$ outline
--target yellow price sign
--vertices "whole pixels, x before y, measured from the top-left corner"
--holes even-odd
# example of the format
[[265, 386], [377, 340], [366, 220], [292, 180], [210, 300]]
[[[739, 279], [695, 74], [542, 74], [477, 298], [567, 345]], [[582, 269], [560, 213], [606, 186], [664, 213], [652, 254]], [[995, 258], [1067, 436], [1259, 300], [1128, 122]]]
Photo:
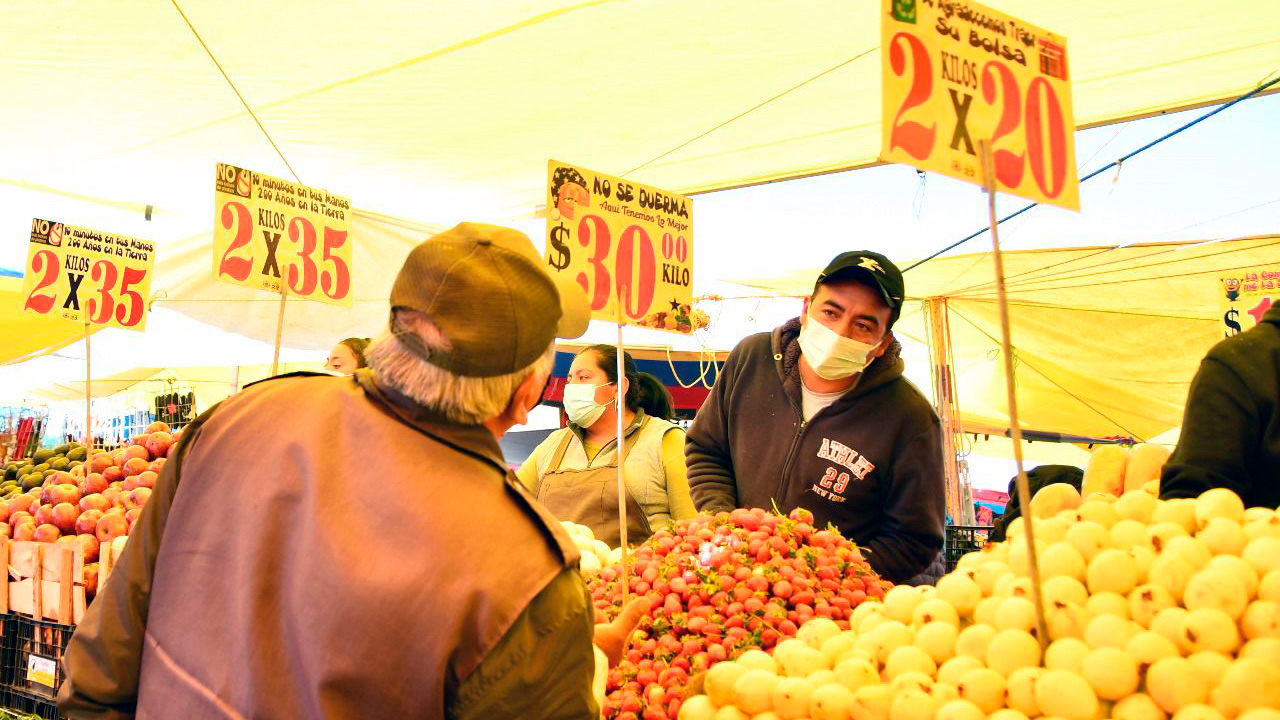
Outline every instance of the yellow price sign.
[[155, 258], [155, 245], [148, 241], [37, 218], [32, 223], [23, 289], [24, 311], [55, 317], [74, 322], [144, 331]]
[[881, 32], [882, 78], [882, 160], [910, 165], [981, 185], [983, 181], [979, 141], [990, 142], [997, 190], [1039, 202], [1079, 210], [1079, 195], [1073, 136], [1074, 127], [1066, 38], [975, 2], [960, 0], [882, 0]]
[[617, 320], [619, 295], [622, 301], [621, 316], [626, 324], [690, 334], [699, 324], [692, 307], [693, 253], [692, 202], [685, 196], [554, 160], [548, 166], [547, 227], [547, 262], [552, 272], [563, 274], [578, 282], [588, 294], [594, 318], [611, 322]]
[[249, 170], [219, 163], [216, 168], [215, 215], [213, 272], [216, 279], [232, 283], [342, 306], [351, 306], [351, 208], [349, 199]]

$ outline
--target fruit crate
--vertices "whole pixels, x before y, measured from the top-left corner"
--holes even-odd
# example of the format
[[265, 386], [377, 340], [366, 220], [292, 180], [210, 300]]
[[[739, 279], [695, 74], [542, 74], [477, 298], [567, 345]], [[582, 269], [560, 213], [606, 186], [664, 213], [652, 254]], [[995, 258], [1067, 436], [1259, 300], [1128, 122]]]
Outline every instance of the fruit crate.
[[5, 707], [49, 718], [58, 717], [53, 711], [53, 701], [65, 677], [65, 651], [76, 626], [37, 620], [21, 615], [11, 614], [4, 617], [5, 631], [3, 637], [4, 689]]
[[989, 526], [969, 526], [947, 525], [945, 534], [944, 547], [944, 555], [947, 573], [952, 571], [961, 557], [969, 552], [980, 549], [987, 543], [988, 537], [993, 528]]
[[54, 700], [31, 694], [6, 688], [0, 690], [0, 720], [29, 720], [33, 718], [39, 718], [43, 720], [67, 720], [65, 716], [58, 714]]

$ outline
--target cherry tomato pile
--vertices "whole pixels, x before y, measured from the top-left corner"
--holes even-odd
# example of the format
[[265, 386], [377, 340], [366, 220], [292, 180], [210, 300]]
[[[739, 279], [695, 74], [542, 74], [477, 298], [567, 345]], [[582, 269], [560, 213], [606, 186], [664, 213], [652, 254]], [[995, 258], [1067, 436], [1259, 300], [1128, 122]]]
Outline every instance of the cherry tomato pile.
[[[624, 660], [610, 671], [604, 715], [607, 720], [662, 720], [676, 717], [691, 678], [719, 661], [733, 659], [750, 648], [770, 649], [813, 617], [829, 617], [845, 630], [853, 609], [867, 598], [882, 598], [891, 584], [878, 578], [856, 546], [833, 529], [815, 530], [811, 512], [799, 508], [784, 517], [758, 509], [740, 509], [678, 522], [673, 530], [661, 530], [628, 555], [630, 596], [648, 596], [652, 608], [633, 636]], [[597, 623], [612, 620], [621, 609], [621, 567], [614, 564], [587, 578], [595, 603]]]

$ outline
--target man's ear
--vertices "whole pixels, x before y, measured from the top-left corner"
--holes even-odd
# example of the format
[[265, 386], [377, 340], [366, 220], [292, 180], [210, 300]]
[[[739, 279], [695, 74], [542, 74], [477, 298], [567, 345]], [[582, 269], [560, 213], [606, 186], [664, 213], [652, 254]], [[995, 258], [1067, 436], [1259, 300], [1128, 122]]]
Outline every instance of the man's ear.
[[892, 330], [888, 330], [879, 345], [871, 354], [870, 360], [878, 359], [880, 357], [885, 353], [890, 345], [894, 342], [895, 338]]
[[804, 327], [808, 321], [810, 307], [812, 298], [806, 296], [803, 300], [802, 312], [800, 318], [801, 325]]
[[522, 425], [527, 423], [529, 412], [541, 402], [543, 390], [549, 375], [545, 373], [532, 373], [517, 387], [504, 413], [505, 418], [513, 425]]

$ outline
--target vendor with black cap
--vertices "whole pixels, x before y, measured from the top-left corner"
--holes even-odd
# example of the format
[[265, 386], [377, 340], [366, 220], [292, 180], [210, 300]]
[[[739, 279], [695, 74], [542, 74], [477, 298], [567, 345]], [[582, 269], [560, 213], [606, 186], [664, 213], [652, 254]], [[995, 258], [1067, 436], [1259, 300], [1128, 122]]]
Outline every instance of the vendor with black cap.
[[892, 332], [904, 299], [903, 275], [887, 257], [867, 250], [837, 255], [818, 277], [812, 295], [804, 301], [802, 316], [771, 331], [747, 337], [733, 350], [688, 434], [686, 449], [689, 480], [695, 505], [702, 511], [775, 506], [785, 513], [798, 506], [813, 511], [817, 529], [831, 523], [865, 550], [870, 565], [891, 582], [927, 582], [935, 578], [920, 574], [934, 566], [943, 542], [945, 499], [940, 422], [928, 401], [903, 375], [904, 364]]

